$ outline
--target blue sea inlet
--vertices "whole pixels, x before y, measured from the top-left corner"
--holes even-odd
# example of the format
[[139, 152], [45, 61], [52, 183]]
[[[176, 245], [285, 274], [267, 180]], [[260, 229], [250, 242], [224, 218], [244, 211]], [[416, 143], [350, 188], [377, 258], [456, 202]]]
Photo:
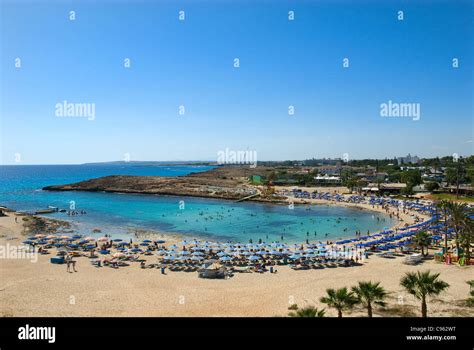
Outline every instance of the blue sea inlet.
[[363, 233], [380, 231], [385, 227], [394, 225], [395, 221], [383, 214], [351, 208], [326, 205], [296, 206], [293, 210], [284, 205], [267, 204], [251, 202], [236, 203], [232, 201], [187, 197], [91, 192], [53, 192], [40, 190], [45, 186], [70, 183], [108, 175], [132, 175], [181, 176], [189, 173], [210, 170], [212, 166], [168, 164], [148, 165], [129, 163], [112, 164], [54, 165], [29, 165], [0, 166], [0, 204], [16, 210], [32, 210], [46, 208], [50, 206], [68, 209], [72, 200], [77, 211], [85, 210], [88, 214], [73, 216], [69, 216], [65, 213], [48, 214], [47, 216], [71, 221], [75, 229], [84, 234], [91, 234], [93, 228], [98, 228], [102, 231], [100, 235], [107, 233], [120, 238], [128, 238], [130, 233], [139, 229], [183, 235], [202, 239], [239, 242], [257, 241], [261, 239], [265, 241], [283, 241], [289, 243], [334, 239], [344, 237], [353, 237], [358, 229]]

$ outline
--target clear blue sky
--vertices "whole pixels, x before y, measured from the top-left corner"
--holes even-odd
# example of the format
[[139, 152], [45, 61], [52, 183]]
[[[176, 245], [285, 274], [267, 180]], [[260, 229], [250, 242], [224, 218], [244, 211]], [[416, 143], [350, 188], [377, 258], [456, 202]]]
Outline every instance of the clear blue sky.
[[[28, 164], [53, 164], [121, 160], [126, 152], [135, 160], [215, 160], [219, 150], [256, 150], [260, 161], [328, 157], [381, 158], [415, 154], [423, 157], [473, 154], [473, 1], [177, 1], [91, 1], [23, 1], [1, 0], [1, 164], [15, 163], [15, 153], [21, 154], [21, 162]], [[389, 100], [421, 104], [421, 118], [418, 122], [407, 118], [381, 118], [379, 105]], [[75, 103], [96, 103], [95, 121], [84, 118], [60, 118], [55, 115], [55, 105], [65, 100]], [[178, 10], [185, 10], [186, 21], [178, 21]], [[295, 21], [287, 21], [288, 10], [295, 10]], [[405, 21], [397, 21], [397, 10], [404, 10]], [[460, 68], [452, 69], [452, 57], [459, 58]], [[344, 70], [341, 60], [346, 57], [350, 59], [350, 67]], [[76, 10], [76, 21], [68, 20], [69, 10]], [[131, 58], [131, 69], [123, 68], [124, 58]], [[184, 117], [177, 114], [180, 104], [187, 108]], [[288, 116], [288, 105], [295, 105], [295, 116]], [[16, 57], [22, 58], [22, 68], [15, 68]], [[242, 66], [233, 68], [233, 59], [238, 57]]]

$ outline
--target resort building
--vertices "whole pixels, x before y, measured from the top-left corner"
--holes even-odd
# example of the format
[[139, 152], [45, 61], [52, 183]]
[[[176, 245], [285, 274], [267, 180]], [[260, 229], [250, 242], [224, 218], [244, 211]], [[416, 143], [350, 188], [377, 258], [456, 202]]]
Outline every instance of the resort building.
[[456, 186], [443, 186], [441, 189], [443, 192], [454, 193], [458, 192], [459, 194], [466, 195], [474, 195], [474, 186], [462, 184], [460, 184], [458, 189]]
[[338, 176], [328, 176], [330, 175], [320, 176], [319, 175], [315, 177], [314, 178], [316, 184], [334, 185], [338, 185], [342, 183], [342, 181], [340, 177]]
[[387, 195], [394, 194], [400, 194], [402, 190], [406, 187], [406, 183], [384, 183], [380, 184], [374, 183], [369, 183], [366, 187], [362, 188], [362, 191], [366, 193], [383, 194]]
[[341, 167], [336, 165], [328, 165], [326, 166], [322, 166], [317, 168], [318, 174], [323, 175], [336, 175], [340, 173]]
[[420, 185], [415, 186], [414, 185], [412, 189], [414, 193], [423, 193], [430, 192], [426, 189], [424, 184], [420, 184]]

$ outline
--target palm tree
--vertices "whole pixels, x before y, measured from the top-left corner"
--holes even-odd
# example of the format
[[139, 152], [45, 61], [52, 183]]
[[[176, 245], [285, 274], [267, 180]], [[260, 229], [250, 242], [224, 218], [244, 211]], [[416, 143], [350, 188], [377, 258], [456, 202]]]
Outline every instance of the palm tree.
[[439, 210], [444, 221], [444, 225], [445, 233], [444, 231], [445, 239], [445, 252], [443, 253], [447, 254], [448, 248], [448, 238], [447, 240], [448, 232], [448, 223], [450, 212], [450, 201], [445, 200], [439, 201], [441, 202], [436, 203], [436, 206]]
[[345, 310], [351, 309], [358, 301], [357, 297], [345, 287], [336, 290], [331, 288], [326, 290], [327, 296], [321, 298], [320, 301], [328, 306], [336, 309], [338, 313], [338, 318], [342, 317], [342, 311]]
[[455, 232], [456, 242], [456, 246], [458, 253], [459, 251], [459, 237], [460, 233], [463, 228], [463, 224], [465, 220], [467, 209], [467, 205], [465, 204], [461, 204], [454, 202], [450, 202], [448, 207], [450, 214], [452, 224]]
[[460, 233], [460, 245], [462, 246], [465, 259], [466, 263], [468, 264], [470, 263], [471, 255], [471, 243], [474, 242], [474, 221], [470, 219], [471, 218], [467, 215], [466, 215], [463, 220]]
[[468, 305], [473, 306], [474, 306], [474, 280], [470, 280], [470, 281], [465, 282], [470, 286], [469, 297], [467, 300]]
[[426, 256], [425, 255], [424, 249], [425, 247], [427, 248], [426, 255], [428, 255], [428, 248], [431, 241], [430, 237], [427, 233], [423, 231], [418, 231], [420, 232], [417, 232], [413, 239], [414, 244], [418, 247], [420, 247], [422, 255]]
[[316, 308], [312, 306], [308, 306], [308, 307], [303, 308], [293, 312], [290, 312], [289, 315], [291, 317], [324, 317], [325, 313], [325, 309], [319, 310]]
[[408, 273], [402, 278], [400, 283], [410, 294], [414, 295], [417, 299], [421, 300], [421, 311], [422, 317], [427, 317], [427, 307], [426, 298], [429, 296], [434, 296], [439, 294], [443, 291], [449, 287], [449, 284], [439, 279], [438, 281], [439, 273], [432, 274], [428, 271], [422, 272], [418, 271], [415, 273]]
[[385, 306], [385, 302], [383, 301], [387, 294], [384, 288], [380, 286], [380, 282], [375, 283], [371, 282], [359, 282], [358, 286], [352, 287], [352, 290], [355, 294], [357, 298], [359, 303], [363, 304], [367, 309], [368, 313], [368, 317], [372, 317], [372, 305], [374, 304], [382, 306]]

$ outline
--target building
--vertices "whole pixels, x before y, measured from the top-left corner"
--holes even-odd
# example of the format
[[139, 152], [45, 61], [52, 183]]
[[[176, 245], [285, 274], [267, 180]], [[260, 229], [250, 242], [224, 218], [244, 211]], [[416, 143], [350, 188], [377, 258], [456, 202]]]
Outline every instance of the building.
[[327, 185], [340, 185], [342, 182], [341, 178], [338, 176], [331, 176], [327, 175], [321, 176], [319, 175], [315, 177], [314, 178], [316, 184]]
[[454, 194], [458, 191], [458, 193], [462, 195], [466, 195], [470, 196], [474, 195], [474, 186], [464, 184], [460, 184], [458, 189], [456, 186], [442, 186], [440, 191], [449, 193]]
[[423, 184], [415, 186], [414, 185], [412, 189], [414, 193], [425, 193], [429, 192], [425, 187], [425, 185]]
[[374, 183], [369, 183], [366, 187], [362, 188], [362, 191], [366, 193], [373, 193], [386, 195], [395, 194], [400, 194], [402, 190], [406, 187], [406, 183], [384, 183], [380, 184]]
[[420, 160], [420, 158], [416, 156], [412, 156], [409, 154], [405, 157], [398, 157], [397, 160], [398, 165], [400, 166], [404, 164], [418, 164]]
[[318, 174], [323, 175], [335, 175], [339, 174], [341, 168], [339, 166], [333, 165], [329, 165], [325, 166], [321, 166], [317, 168]]

